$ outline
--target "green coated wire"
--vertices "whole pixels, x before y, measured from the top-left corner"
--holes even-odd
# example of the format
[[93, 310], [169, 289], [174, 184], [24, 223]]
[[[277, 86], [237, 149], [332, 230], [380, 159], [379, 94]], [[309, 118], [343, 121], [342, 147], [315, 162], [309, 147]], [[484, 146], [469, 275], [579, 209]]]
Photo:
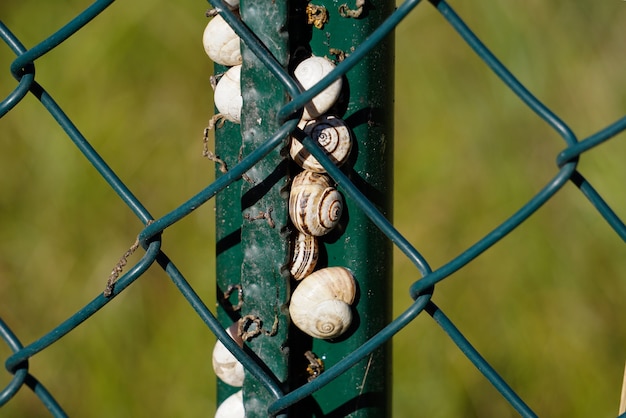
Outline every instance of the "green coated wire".
[[[28, 373], [28, 362], [26, 359], [21, 365], [20, 369], [15, 372], [13, 379], [0, 394], [0, 407], [7, 403], [17, 392], [23, 384]], [[4, 321], [0, 317], [0, 336], [14, 353], [23, 349], [23, 345], [18, 338]]]
[[297, 124], [297, 120], [291, 120], [282, 125], [271, 138], [257, 148], [241, 161], [226, 172], [203, 190], [171, 212], [160, 218], [154, 221], [143, 230], [139, 235], [139, 239], [142, 243], [161, 232], [166, 228], [189, 214], [213, 197], [219, 192], [238, 179], [271, 151], [282, 143], [285, 137], [294, 129]]
[[[13, 75], [20, 81], [18, 85], [0, 104], [0, 118], [6, 114], [16, 105], [21, 101], [28, 92], [30, 87], [34, 80], [35, 74], [35, 66], [31, 63], [29, 63], [24, 66], [22, 73], [17, 76]], [[10, 47], [15, 54], [18, 55], [25, 53], [26, 49], [20, 41], [15, 36], [4, 23], [0, 19], [0, 39], [4, 40], [6, 44]]]
[[242, 364], [254, 377], [258, 379], [271, 394], [277, 399], [281, 398], [284, 394], [279, 381], [256, 361], [251, 351], [241, 348], [227, 332], [197, 294], [170, 260], [162, 254], [159, 261], [181, 293], [213, 333], [224, 345]]
[[352, 68], [359, 63], [360, 60], [378, 45], [378, 43], [388, 36], [403, 19], [419, 4], [421, 0], [406, 0], [360, 45], [328, 74], [312, 87], [298, 95], [292, 97], [292, 101], [283, 107], [278, 114], [278, 118], [286, 118], [290, 115], [301, 109], [312, 99], [336, 80], [343, 76]]
[[25, 378], [25, 383], [41, 401], [42, 403], [54, 417], [59, 418], [65, 418], [69, 415], [64, 411], [60, 405], [52, 395], [42, 383], [29, 373]]
[[[98, 311], [112, 299], [112, 297], [106, 297], [101, 293], [85, 306], [65, 321], [38, 340], [26, 346], [7, 358], [5, 366], [8, 371], [13, 372], [19, 368], [24, 361], [46, 348], [64, 336]], [[118, 294], [131, 284], [145, 272], [156, 259], [160, 251], [161, 241], [153, 241], [148, 247], [145, 254], [140, 261], [116, 282], [112, 296], [114, 296]]]
[[10, 68], [14, 76], [19, 76], [23, 68], [59, 45], [92, 20], [106, 9], [115, 0], [97, 0], [60, 29], [32, 48], [20, 55], [12, 63]]
[[431, 301], [430, 301], [425, 309], [473, 364], [502, 395], [521, 416], [527, 418], [535, 418], [537, 416], [530, 408], [480, 354], [471, 344], [447, 316], [443, 312], [440, 308]]
[[326, 370], [315, 379], [308, 383], [292, 391], [272, 404], [268, 410], [269, 415], [275, 415], [284, 410], [298, 401], [303, 399], [324, 386], [356, 364], [399, 332], [422, 312], [430, 300], [432, 295], [432, 288], [431, 291], [427, 291], [420, 295], [407, 309], [373, 337], [347, 356], [334, 365], [333, 367]]
[[576, 171], [572, 175], [572, 181], [588, 199], [596, 209], [600, 213], [615, 232], [626, 242], [626, 226], [617, 215], [593, 187], [580, 173]]
[[291, 78], [271, 52], [253, 32], [231, 11], [223, 0], [208, 0], [241, 39], [246, 45], [261, 61], [276, 78], [289, 92], [293, 96], [297, 96], [301, 89], [292, 77]]
[[[14, 376], [6, 387], [0, 391], [0, 406], [6, 404], [24, 384], [31, 389], [54, 417], [67, 416], [52, 395], [28, 370], [28, 359], [53, 344], [93, 315], [136, 280], [156, 261], [165, 271], [183, 296], [210, 330], [261, 383], [276, 400], [269, 408], [269, 415], [276, 415], [328, 384], [386, 342], [424, 311], [428, 313], [473, 364], [522, 417], [537, 416], [469, 342], [455, 325], [432, 301], [435, 285], [462, 268], [520, 225], [549, 200], [569, 181], [575, 184], [621, 238], [626, 242], [626, 227], [618, 216], [577, 169], [579, 157], [585, 152], [626, 130], [626, 116], [580, 142], [568, 126], [527, 90], [472, 32], [446, 1], [440, 0], [429, 1], [494, 73], [531, 109], [565, 140], [566, 147], [556, 158], [558, 173], [534, 196], [510, 217], [465, 251], [433, 272], [426, 260], [418, 251], [375, 207], [349, 179], [341, 169], [337, 168], [316, 143], [297, 128], [298, 114], [311, 99], [349, 71], [383, 39], [419, 4], [421, 0], [408, 0], [399, 5], [396, 11], [324, 79], [306, 91], [286, 72], [265, 46], [227, 6], [222, 0], [209, 0], [250, 49], [289, 92], [292, 99], [279, 113], [278, 118], [284, 122], [279, 130], [229, 171], [171, 212], [156, 220], [103, 160], [44, 88], [35, 81], [35, 60], [54, 49], [101, 13], [114, 0], [98, 0], [56, 32], [28, 50], [0, 20], [0, 37], [17, 56], [9, 68], [19, 84], [0, 104], [0, 117], [9, 112], [30, 92], [37, 97], [87, 159], [146, 227], [139, 233], [139, 241], [146, 251], [143, 257], [116, 282], [110, 298], [100, 294], [85, 306], [58, 326], [31, 344], [23, 346], [8, 325], [0, 319], [0, 336], [14, 353], [6, 359], [5, 366]], [[174, 264], [161, 249], [161, 233], [199, 207], [238, 179], [279, 145], [292, 133], [327, 170], [338, 186], [407, 257], [417, 268], [421, 277], [410, 286], [409, 293], [414, 301], [407, 309], [369, 340], [309, 383], [286, 393], [276, 378], [263, 367], [249, 350], [240, 348], [230, 337]]]
[[569, 162], [576, 159], [581, 154], [599, 145], [618, 134], [626, 130], [626, 116], [625, 116], [596, 133], [577, 143], [569, 146], [557, 156], [556, 164], [560, 167]]

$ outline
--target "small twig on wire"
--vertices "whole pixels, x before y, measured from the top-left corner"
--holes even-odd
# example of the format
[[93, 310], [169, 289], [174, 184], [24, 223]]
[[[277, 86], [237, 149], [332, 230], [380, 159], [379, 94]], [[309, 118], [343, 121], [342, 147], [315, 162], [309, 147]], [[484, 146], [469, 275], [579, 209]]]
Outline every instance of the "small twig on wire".
[[[104, 297], [110, 297], [113, 291], [116, 282], [123, 270], [127, 263], [128, 258], [136, 251], [140, 244], [138, 236], [133, 244], [124, 254], [117, 263], [111, 272], [107, 281], [105, 289], [103, 293]], [[147, 226], [154, 222], [153, 220], [149, 220], [146, 225]]]
[[137, 239], [133, 245], [128, 249], [120, 259], [111, 272], [106, 285], [105, 289], [103, 293], [106, 298], [110, 297], [113, 291], [114, 286], [116, 281], [119, 277], [127, 263], [127, 259], [134, 253], [139, 246], [139, 240]]

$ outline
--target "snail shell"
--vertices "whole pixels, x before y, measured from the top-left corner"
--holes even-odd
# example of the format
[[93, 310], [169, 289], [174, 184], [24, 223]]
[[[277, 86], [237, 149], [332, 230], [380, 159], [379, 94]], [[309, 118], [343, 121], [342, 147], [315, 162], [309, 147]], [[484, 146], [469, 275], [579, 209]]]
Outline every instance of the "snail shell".
[[242, 58], [240, 50], [240, 38], [221, 16], [218, 15], [209, 21], [203, 33], [203, 43], [205, 52], [213, 62], [221, 65], [230, 66], [238, 65], [242, 63]]
[[[314, 140], [318, 142], [332, 161], [339, 167], [347, 160], [352, 148], [352, 137], [349, 128], [343, 120], [334, 116], [323, 116], [317, 119], [307, 121], [303, 120], [299, 123], [298, 127]], [[290, 154], [292, 159], [304, 169], [320, 173], [327, 172], [322, 166], [303, 146], [300, 142], [293, 137], [291, 141]]]
[[329, 299], [340, 300], [349, 305], [353, 303], [356, 296], [357, 284], [350, 270], [344, 267], [327, 267], [316, 271], [305, 278], [299, 283], [292, 295], [292, 304], [300, 302], [302, 300], [314, 301], [329, 300]]
[[[224, 345], [221, 341], [218, 340], [213, 350], [212, 357], [212, 362], [213, 368], [217, 376], [224, 382], [232, 386], [239, 387], [243, 386], [244, 374], [244, 367]], [[240, 347], [243, 347], [243, 340], [237, 336], [238, 324], [236, 321], [227, 329], [227, 333], [237, 342]]]
[[[329, 60], [323, 57], [313, 56], [302, 61], [294, 70], [294, 76], [306, 91], [313, 86], [335, 68], [335, 65]], [[332, 107], [339, 97], [342, 87], [342, 79], [339, 78], [316, 96], [309, 103], [305, 105], [302, 118], [306, 120], [314, 119], [326, 112]]]
[[350, 326], [352, 319], [352, 314], [350, 306], [344, 302], [339, 300], [325, 300], [301, 312], [297, 307], [294, 311], [290, 310], [290, 314], [295, 325], [304, 332], [314, 338], [323, 339], [330, 339], [338, 337], [344, 333]]
[[301, 330], [314, 338], [327, 339], [336, 338], [345, 332], [350, 326], [352, 319], [351, 305], [356, 295], [356, 283], [350, 271], [342, 267], [330, 267], [316, 271], [302, 280], [296, 288], [292, 295], [289, 310], [292, 322]]
[[305, 170], [297, 175], [293, 180], [289, 200], [289, 215], [295, 227], [301, 232], [308, 235], [321, 236], [327, 233], [337, 225], [341, 216], [343, 208], [343, 200], [340, 193], [330, 185], [330, 178], [326, 175]]
[[242, 390], [241, 390], [226, 398], [220, 405], [217, 409], [215, 414], [215, 418], [245, 418], [245, 411], [243, 399]]
[[319, 254], [319, 245], [315, 236], [309, 235], [299, 232], [295, 243], [293, 259], [290, 271], [292, 275], [296, 280], [300, 280], [312, 273], [315, 268]]
[[237, 65], [230, 68], [220, 79], [215, 87], [214, 96], [214, 103], [221, 116], [225, 119], [235, 123], [240, 123], [241, 115], [241, 110], [243, 102], [240, 85], [241, 65]]

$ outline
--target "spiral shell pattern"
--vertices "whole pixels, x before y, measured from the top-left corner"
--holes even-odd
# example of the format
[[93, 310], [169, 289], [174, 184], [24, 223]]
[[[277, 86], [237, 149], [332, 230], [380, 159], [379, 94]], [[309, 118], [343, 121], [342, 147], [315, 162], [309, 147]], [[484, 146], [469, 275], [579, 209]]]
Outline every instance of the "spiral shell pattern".
[[295, 244], [293, 257], [290, 271], [292, 275], [296, 280], [300, 280], [312, 273], [315, 268], [319, 254], [319, 245], [315, 236], [309, 235], [299, 232]]
[[289, 201], [289, 215], [295, 227], [301, 232], [308, 235], [319, 236], [325, 235], [337, 225], [343, 210], [343, 200], [340, 193], [330, 185], [330, 178], [326, 175], [304, 170], [295, 177], [292, 184]]
[[[329, 157], [337, 166], [341, 166], [349, 157], [352, 147], [352, 138], [350, 130], [343, 120], [334, 116], [323, 116], [317, 119], [308, 121], [302, 120], [298, 126], [301, 129], [321, 146]], [[298, 140], [293, 137], [291, 141], [290, 154], [292, 159], [304, 169], [320, 173], [325, 173], [326, 171], [322, 166], [302, 145]]]
[[352, 314], [350, 306], [341, 300], [328, 300], [320, 303], [314, 307], [304, 316], [299, 316], [295, 313], [291, 315], [292, 320], [297, 327], [312, 337], [322, 339], [330, 339], [338, 337], [348, 329], [352, 321]]
[[292, 322], [302, 331], [315, 338], [326, 339], [335, 338], [344, 333], [350, 326], [352, 319], [352, 311], [350, 306], [354, 301], [356, 294], [356, 283], [350, 271], [342, 267], [330, 267], [316, 271], [302, 280], [293, 293], [290, 304], [289, 310]]

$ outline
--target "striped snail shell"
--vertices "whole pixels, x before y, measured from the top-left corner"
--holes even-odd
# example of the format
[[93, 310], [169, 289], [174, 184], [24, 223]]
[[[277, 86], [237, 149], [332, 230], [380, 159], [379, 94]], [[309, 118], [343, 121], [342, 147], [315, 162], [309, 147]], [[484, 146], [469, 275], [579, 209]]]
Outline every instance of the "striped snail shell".
[[[339, 167], [348, 159], [352, 146], [352, 138], [350, 130], [343, 120], [334, 116], [329, 115], [313, 120], [301, 120], [298, 126], [302, 130], [322, 147], [331, 160]], [[300, 141], [292, 137], [291, 141], [290, 154], [292, 159], [304, 169], [320, 173], [327, 172], [322, 166], [303, 146]]]
[[319, 254], [319, 245], [316, 237], [299, 232], [295, 242], [294, 251], [290, 272], [296, 280], [300, 280], [312, 273], [315, 268]]
[[345, 332], [350, 326], [352, 319], [352, 311], [350, 306], [354, 301], [356, 294], [356, 283], [350, 271], [342, 267], [329, 267], [317, 271], [303, 279], [298, 285], [292, 295], [290, 303], [289, 310], [292, 322], [301, 330], [314, 338], [327, 339], [336, 338]]
[[217, 409], [215, 414], [215, 418], [245, 418], [245, 410], [243, 398], [242, 390], [239, 391], [231, 395], [222, 402]]
[[[335, 65], [325, 57], [311, 56], [297, 65], [294, 71], [294, 76], [304, 89], [307, 90], [313, 86], [334, 69]], [[332, 107], [339, 97], [342, 87], [342, 80], [340, 77], [316, 96], [307, 104], [304, 107], [302, 118], [306, 120], [314, 119], [325, 113]]]
[[[217, 376], [224, 382], [232, 386], [239, 387], [243, 386], [244, 374], [244, 367], [228, 349], [224, 345], [219, 339], [213, 349], [212, 358], [212, 362], [213, 368]], [[238, 335], [238, 323], [236, 321], [227, 329], [227, 333], [235, 340], [240, 347], [243, 347], [243, 340]]]
[[205, 52], [213, 62], [221, 65], [230, 66], [238, 65], [242, 63], [242, 58], [240, 50], [240, 38], [221, 16], [217, 15], [210, 20], [205, 29], [203, 35], [203, 44]]
[[219, 80], [215, 88], [214, 95], [214, 103], [219, 112], [220, 116], [227, 120], [236, 123], [240, 123], [242, 105], [243, 101], [241, 93], [240, 83], [241, 65], [237, 65], [230, 68]]
[[326, 175], [305, 170], [297, 175], [293, 180], [289, 200], [289, 215], [295, 227], [301, 232], [308, 235], [321, 236], [327, 233], [337, 225], [341, 216], [343, 208], [343, 200], [340, 193], [330, 184], [330, 178]]

